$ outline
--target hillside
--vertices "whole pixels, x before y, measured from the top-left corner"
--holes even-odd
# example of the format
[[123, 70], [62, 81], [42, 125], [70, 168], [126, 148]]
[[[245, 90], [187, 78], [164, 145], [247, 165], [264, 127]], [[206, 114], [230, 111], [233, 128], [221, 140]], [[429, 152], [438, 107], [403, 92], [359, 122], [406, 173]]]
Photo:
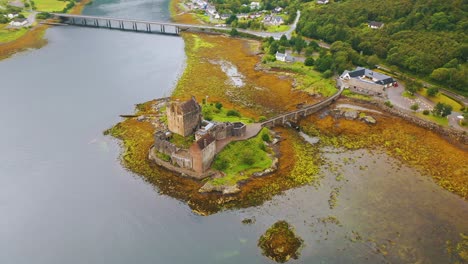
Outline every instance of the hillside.
[[[428, 77], [437, 82], [466, 94], [468, 93], [468, 35], [468, 0], [445, 1], [441, 0], [347, 0], [333, 2], [327, 5], [318, 5], [311, 2], [303, 5], [301, 18], [297, 28], [298, 33], [304, 36], [324, 40], [331, 43], [341, 41], [349, 43], [354, 50], [365, 55], [376, 55], [390, 64], [398, 66], [404, 70], [423, 77]], [[367, 25], [371, 21], [384, 23], [382, 28], [372, 29]]]

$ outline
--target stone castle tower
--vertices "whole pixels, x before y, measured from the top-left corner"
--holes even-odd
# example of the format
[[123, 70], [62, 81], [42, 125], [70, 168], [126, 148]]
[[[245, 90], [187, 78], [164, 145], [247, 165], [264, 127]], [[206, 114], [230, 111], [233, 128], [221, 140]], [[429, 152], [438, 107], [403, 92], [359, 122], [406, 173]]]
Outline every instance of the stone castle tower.
[[201, 107], [196, 101], [193, 96], [190, 100], [183, 102], [176, 101], [170, 103], [167, 107], [166, 111], [168, 123], [168, 127], [171, 132], [176, 133], [185, 137], [195, 132], [200, 126], [202, 119], [202, 114]]

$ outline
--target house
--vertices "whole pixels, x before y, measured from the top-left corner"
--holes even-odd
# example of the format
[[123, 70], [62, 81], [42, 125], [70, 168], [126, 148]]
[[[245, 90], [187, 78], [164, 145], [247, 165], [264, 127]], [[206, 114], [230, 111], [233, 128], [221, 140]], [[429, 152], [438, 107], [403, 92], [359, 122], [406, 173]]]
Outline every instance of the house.
[[294, 56], [293, 58], [290, 54], [286, 53], [282, 53], [276, 52], [275, 56], [276, 60], [284, 62], [293, 62], [294, 60]]
[[245, 13], [240, 13], [235, 16], [239, 19], [245, 19], [249, 18], [249, 15]]
[[384, 25], [385, 24], [381, 22], [371, 21], [368, 23], [368, 27], [372, 28], [373, 29], [381, 29]]
[[281, 13], [283, 10], [283, 8], [281, 7], [277, 7], [271, 12], [274, 13]]
[[250, 7], [252, 10], [256, 10], [260, 8], [260, 2], [252, 2], [250, 3]]
[[205, 10], [208, 15], [214, 17], [218, 14], [215, 7], [210, 5], [208, 5]]
[[227, 20], [230, 16], [230, 14], [221, 14], [220, 17], [221, 20]]
[[391, 77], [362, 67], [358, 67], [352, 71], [344, 71], [340, 78], [340, 79], [345, 87], [359, 93], [379, 96], [386, 97], [386, 89], [394, 85], [395, 85], [396, 81]]
[[259, 12], [256, 12], [249, 14], [248, 18], [251, 19], [253, 19], [261, 17], [263, 15]]
[[202, 117], [201, 112], [201, 107], [196, 101], [193, 96], [191, 99], [187, 101], [182, 103], [178, 101], [172, 102], [168, 105], [166, 111], [168, 123], [168, 128], [171, 132], [176, 133], [185, 137], [195, 132], [200, 126]]
[[329, 2], [329, 0], [317, 0], [317, 4], [328, 4]]
[[11, 13], [3, 16], [7, 17], [8, 19], [12, 19], [18, 16], [19, 15], [15, 13]]
[[214, 137], [208, 134], [198, 140], [190, 147], [189, 152], [192, 159], [192, 168], [195, 172], [202, 173], [208, 170], [211, 164], [214, 159], [216, 152], [216, 141]]
[[25, 18], [16, 18], [8, 24], [10, 24], [12, 26], [16, 27], [20, 27], [24, 26], [28, 24], [28, 20]]
[[282, 17], [280, 16], [278, 16], [266, 15], [263, 21], [264, 24], [271, 25], [279, 25], [284, 24], [284, 21]]

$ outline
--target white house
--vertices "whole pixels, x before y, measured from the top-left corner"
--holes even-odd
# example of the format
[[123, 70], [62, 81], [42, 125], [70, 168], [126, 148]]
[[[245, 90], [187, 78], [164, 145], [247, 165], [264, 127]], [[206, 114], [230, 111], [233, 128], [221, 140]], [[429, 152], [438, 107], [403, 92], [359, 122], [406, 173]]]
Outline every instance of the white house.
[[277, 51], [275, 55], [276, 60], [284, 62], [293, 62], [294, 60], [294, 56], [293, 58], [290, 54], [286, 53], [280, 53]]
[[278, 6], [279, 7], [277, 7], [271, 12], [276, 13], [281, 13], [283, 10], [283, 8]]
[[25, 18], [16, 18], [8, 24], [12, 25], [11, 26], [19, 27], [26, 26], [24, 25], [28, 24], [28, 20]]
[[379, 29], [383, 27], [384, 25], [385, 24], [381, 22], [371, 21], [368, 23], [368, 27], [372, 28], [373, 29]]
[[3, 15], [6, 17], [10, 19], [12, 19], [18, 16], [18, 14], [17, 14], [9, 13], [11, 14]]
[[317, 0], [317, 4], [328, 4], [329, 2], [329, 0]]
[[260, 2], [251, 2], [250, 4], [250, 8], [253, 10], [259, 9], [260, 7]]

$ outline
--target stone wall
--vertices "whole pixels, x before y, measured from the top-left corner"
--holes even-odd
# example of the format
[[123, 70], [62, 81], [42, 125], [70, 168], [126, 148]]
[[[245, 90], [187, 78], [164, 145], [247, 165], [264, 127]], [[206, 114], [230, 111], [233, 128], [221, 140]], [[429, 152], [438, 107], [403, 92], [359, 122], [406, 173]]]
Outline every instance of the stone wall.
[[166, 139], [164, 133], [159, 132], [158, 134], [157, 132], [154, 138], [155, 138], [154, 144], [154, 148], [159, 152], [167, 155], [172, 156], [172, 154], [178, 151], [178, 148], [173, 144]]
[[237, 122], [233, 124], [232, 132], [232, 136], [237, 137], [241, 137], [245, 135], [246, 131], [246, 125], [242, 123], [238, 122]]

